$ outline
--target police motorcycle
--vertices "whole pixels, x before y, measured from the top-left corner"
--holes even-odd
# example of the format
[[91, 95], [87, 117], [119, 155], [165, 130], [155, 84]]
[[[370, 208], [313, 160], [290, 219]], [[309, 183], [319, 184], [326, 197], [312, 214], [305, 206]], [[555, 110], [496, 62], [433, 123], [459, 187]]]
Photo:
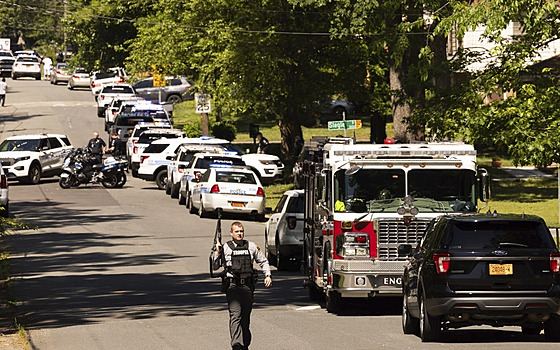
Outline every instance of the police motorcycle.
[[100, 183], [107, 188], [118, 188], [123, 187], [127, 180], [125, 171], [127, 166], [127, 161], [110, 157], [105, 160], [103, 164], [97, 163], [95, 157], [87, 147], [77, 148], [68, 154], [63, 163], [63, 169], [60, 177], [59, 184], [61, 188], [66, 189], [73, 187], [77, 187], [81, 184], [93, 184]]

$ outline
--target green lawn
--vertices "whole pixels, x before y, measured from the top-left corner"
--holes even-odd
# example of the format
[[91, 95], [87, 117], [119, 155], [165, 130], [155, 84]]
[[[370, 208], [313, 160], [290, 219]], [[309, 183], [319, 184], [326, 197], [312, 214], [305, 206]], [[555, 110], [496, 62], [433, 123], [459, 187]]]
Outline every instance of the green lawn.
[[[174, 123], [176, 127], [181, 127], [185, 124], [194, 121], [200, 122], [200, 115], [194, 112], [194, 101], [186, 101], [175, 106], [173, 114], [174, 118]], [[270, 120], [256, 123], [260, 126], [259, 130], [270, 142], [281, 142], [281, 137], [279, 128], [276, 120]], [[329, 131], [326, 125], [307, 128], [309, 127], [302, 127], [303, 136], [304, 140], [309, 140], [313, 136], [336, 136], [343, 135], [344, 130]], [[355, 130], [357, 140], [360, 141], [368, 142], [370, 138], [370, 127], [369, 118], [361, 117], [356, 117], [353, 119], [361, 119], [363, 128]], [[238, 123], [238, 129], [237, 136], [234, 142], [238, 142], [249, 143], [254, 141], [249, 136], [249, 123]], [[389, 138], [395, 134], [391, 123], [387, 125], [387, 132]], [[347, 137], [354, 137], [354, 130], [347, 130]], [[215, 119], [210, 113], [210, 123]]]

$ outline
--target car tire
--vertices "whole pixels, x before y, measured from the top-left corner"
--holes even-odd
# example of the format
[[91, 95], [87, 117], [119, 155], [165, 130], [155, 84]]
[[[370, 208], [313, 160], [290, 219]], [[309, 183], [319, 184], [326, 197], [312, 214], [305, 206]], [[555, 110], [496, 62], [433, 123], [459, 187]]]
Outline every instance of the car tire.
[[29, 174], [26, 180], [27, 184], [39, 184], [41, 177], [41, 169], [39, 165], [37, 164], [32, 164], [29, 169]]
[[548, 320], [544, 322], [544, 331], [545, 339], [546, 341], [559, 342], [560, 340], [560, 315], [555, 314], [551, 314], [549, 319]]
[[167, 171], [168, 170], [164, 169], [158, 172], [155, 177], [155, 181], [157, 185], [160, 190], [164, 190], [166, 188], [167, 182]]
[[68, 81], [67, 87], [69, 90], [73, 90], [74, 89], [73, 85], [69, 82]]
[[9, 199], [6, 203], [6, 205], [4, 205], [2, 210], [0, 210], [0, 217], [7, 218], [9, 218]]
[[[171, 198], [176, 199], [178, 198], [179, 194], [180, 187], [179, 189], [180, 184], [170, 184], [169, 187], [171, 188], [171, 192], [170, 194]], [[167, 181], [169, 182], [169, 178]]]
[[428, 314], [425, 303], [425, 297], [422, 295], [420, 298], [420, 312], [419, 331], [422, 342], [427, 342], [438, 341], [440, 336], [441, 330], [441, 317], [431, 316]]
[[181, 205], [185, 205], [186, 203], [186, 199], [180, 192], [178, 195], [178, 204]]
[[132, 169], [131, 171], [131, 175], [136, 178], [138, 177], [138, 170], [136, 170]]
[[169, 181], [168, 181], [166, 185], [165, 190], [166, 195], [170, 195], [171, 193], [171, 189]]
[[196, 208], [193, 206], [190, 194], [187, 191], [187, 201], [186, 205], [189, 209], [189, 213], [192, 214], [196, 214], [197, 212]]
[[542, 327], [537, 324], [530, 324], [528, 325], [524, 325], [520, 328], [522, 328], [522, 332], [523, 334], [532, 335], [537, 335], [541, 333]]
[[200, 203], [200, 207], [198, 211], [199, 216], [200, 218], [204, 218], [208, 216], [208, 214], [206, 210], [205, 210], [201, 198]]
[[41, 80], [41, 76], [39, 76], [41, 75], [37, 76], [36, 75], [35, 80]]
[[407, 297], [406, 293], [403, 293], [402, 314], [402, 328], [404, 334], [418, 334], [419, 328], [419, 319], [415, 318], [410, 314], [408, 304]]
[[278, 236], [276, 236], [275, 243], [275, 248], [276, 266], [279, 271], [283, 271], [288, 269], [288, 266], [289, 260], [287, 260], [285, 256], [284, 257], [280, 250], [281, 246], [279, 242]]
[[324, 294], [320, 292], [316, 285], [313, 283], [309, 283], [308, 287], [307, 285], [309, 297], [311, 301], [320, 301], [324, 298]]
[[13, 75], [12, 78], [12, 80], [17, 80], [17, 76]]
[[178, 103], [182, 101], [181, 97], [178, 95], [171, 95], [167, 97], [167, 102], [170, 103], [174, 104]]
[[328, 291], [326, 294], [326, 306], [327, 312], [335, 314], [338, 314], [340, 311], [342, 300], [341, 296], [338, 292], [334, 291]]

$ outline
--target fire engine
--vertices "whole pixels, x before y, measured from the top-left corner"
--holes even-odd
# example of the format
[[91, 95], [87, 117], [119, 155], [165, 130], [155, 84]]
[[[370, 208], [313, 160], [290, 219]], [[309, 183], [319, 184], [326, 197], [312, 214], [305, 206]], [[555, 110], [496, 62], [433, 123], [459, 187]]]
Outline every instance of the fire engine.
[[478, 200], [485, 202], [489, 196], [489, 179], [487, 170], [476, 167], [476, 151], [472, 145], [456, 142], [396, 144], [355, 144], [351, 138], [314, 138], [306, 143], [310, 156], [303, 164], [303, 173], [305, 185], [304, 235], [303, 269], [306, 275], [305, 285], [309, 288], [310, 297], [314, 299], [325, 295], [327, 311], [337, 313], [345, 298], [372, 298], [378, 296], [402, 296], [401, 280], [406, 258], [398, 255], [398, 247], [402, 244], [418, 245], [433, 217], [445, 214], [477, 212]]

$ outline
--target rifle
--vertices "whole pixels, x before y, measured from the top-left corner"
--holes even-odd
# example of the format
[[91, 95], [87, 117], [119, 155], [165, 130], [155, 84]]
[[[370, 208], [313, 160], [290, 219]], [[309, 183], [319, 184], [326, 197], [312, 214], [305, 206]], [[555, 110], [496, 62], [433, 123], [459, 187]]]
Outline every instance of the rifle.
[[[209, 259], [210, 275], [212, 278], [217, 277], [221, 277], [222, 273], [219, 275], [215, 275], [213, 269], [213, 255], [216, 250], [216, 246], [219, 241], [220, 245], [222, 242], [221, 223], [222, 211], [218, 208], [217, 213], [218, 219], [215, 232], [213, 243], [210, 254]], [[225, 270], [225, 258], [223, 244], [220, 253], [220, 259], [223, 267]]]

